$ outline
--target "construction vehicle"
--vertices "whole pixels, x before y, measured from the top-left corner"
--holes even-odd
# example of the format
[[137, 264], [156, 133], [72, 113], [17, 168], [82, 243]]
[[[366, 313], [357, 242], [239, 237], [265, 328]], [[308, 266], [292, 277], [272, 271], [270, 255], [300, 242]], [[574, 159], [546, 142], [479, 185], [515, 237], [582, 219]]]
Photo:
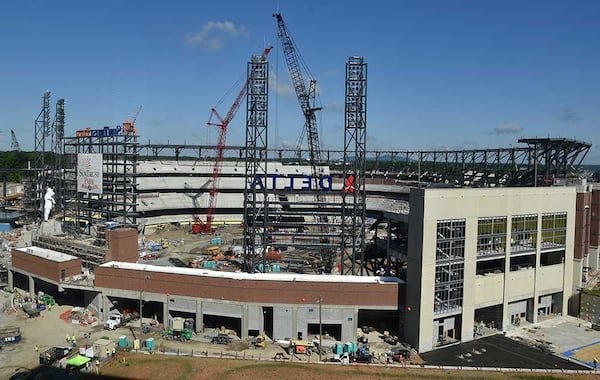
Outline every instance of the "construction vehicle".
[[266, 336], [262, 334], [259, 335], [253, 338], [251, 342], [253, 346], [257, 349], [264, 349], [266, 346]]
[[72, 349], [71, 347], [63, 346], [56, 346], [51, 348], [39, 354], [39, 364], [44, 365], [52, 365], [57, 361], [67, 356], [71, 353]]
[[214, 344], [228, 344], [232, 343], [233, 339], [232, 337], [225, 333], [220, 333], [211, 338], [211, 343]]
[[183, 342], [188, 341], [192, 338], [194, 333], [191, 329], [187, 328], [179, 329], [168, 328], [164, 330], [162, 337], [167, 340], [174, 340]]
[[137, 320], [139, 318], [139, 314], [136, 312], [132, 313], [128, 312], [124, 312], [123, 314], [117, 313], [112, 314], [109, 318], [104, 324], [104, 329], [113, 330], [119, 327], [124, 326], [131, 321]]
[[16, 327], [5, 327], [0, 329], [0, 344], [9, 343], [16, 343], [20, 342], [21, 338], [21, 335], [20, 328]]
[[36, 304], [31, 302], [26, 302], [28, 303], [24, 303], [22, 308], [24, 312], [28, 315], [29, 318], [33, 318], [38, 317], [40, 316], [40, 312], [37, 308]]

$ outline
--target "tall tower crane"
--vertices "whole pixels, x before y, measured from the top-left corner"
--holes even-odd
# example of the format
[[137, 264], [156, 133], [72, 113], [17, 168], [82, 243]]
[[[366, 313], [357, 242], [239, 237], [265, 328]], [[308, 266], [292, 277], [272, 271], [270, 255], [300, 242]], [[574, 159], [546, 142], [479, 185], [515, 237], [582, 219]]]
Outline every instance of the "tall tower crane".
[[[229, 124], [235, 116], [247, 91], [247, 80], [224, 118], [218, 112], [214, 106], [211, 110], [211, 115], [206, 125], [215, 126], [219, 128], [219, 138], [216, 147], [216, 155], [212, 175], [212, 183], [209, 195], [209, 205], [206, 217], [206, 221], [203, 225], [199, 218], [195, 216], [195, 222], [200, 224], [202, 233], [211, 233], [213, 229], [212, 225], [216, 208], [216, 203], [219, 186], [219, 182], [223, 160], [227, 129]], [[273, 47], [266, 47], [263, 52], [263, 56], [267, 56]], [[211, 122], [213, 115], [217, 118], [218, 122]]]

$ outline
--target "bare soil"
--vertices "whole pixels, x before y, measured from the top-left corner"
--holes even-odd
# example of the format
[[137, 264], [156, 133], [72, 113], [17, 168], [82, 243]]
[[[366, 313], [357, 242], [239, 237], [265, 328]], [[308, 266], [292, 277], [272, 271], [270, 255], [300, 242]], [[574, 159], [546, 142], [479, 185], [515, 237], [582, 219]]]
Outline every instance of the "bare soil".
[[298, 380], [326, 379], [331, 380], [362, 379], [502, 379], [511, 378], [530, 379], [596, 379], [595, 375], [575, 375], [490, 372], [455, 370], [438, 370], [415, 368], [404, 368], [400, 366], [368, 365], [343, 365], [335, 363], [321, 364], [316, 364], [281, 362], [264, 362], [244, 360], [211, 359], [123, 353], [102, 368], [100, 373], [104, 375], [115, 376], [131, 379], [166, 379], [195, 380], [208, 379], [233, 380], [266, 379], [279, 380], [283, 379]]

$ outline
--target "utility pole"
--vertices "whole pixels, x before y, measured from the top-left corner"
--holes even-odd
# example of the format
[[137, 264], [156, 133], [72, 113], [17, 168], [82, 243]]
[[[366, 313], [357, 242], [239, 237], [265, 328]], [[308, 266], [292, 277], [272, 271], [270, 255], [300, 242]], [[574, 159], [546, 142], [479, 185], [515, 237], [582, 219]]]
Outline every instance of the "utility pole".
[[140, 333], [142, 332], [143, 322], [143, 293], [146, 286], [146, 282], [149, 278], [150, 277], [146, 275], [144, 279], [144, 282], [142, 287], [140, 290], [140, 296], [139, 300], [140, 310]]

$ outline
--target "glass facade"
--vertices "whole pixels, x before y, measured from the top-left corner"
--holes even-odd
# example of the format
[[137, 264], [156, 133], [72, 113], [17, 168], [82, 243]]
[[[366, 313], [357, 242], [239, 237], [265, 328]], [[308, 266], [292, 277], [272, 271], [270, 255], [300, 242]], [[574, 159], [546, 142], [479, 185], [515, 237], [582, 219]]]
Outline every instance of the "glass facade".
[[506, 251], [507, 229], [507, 217], [490, 217], [488, 218], [482, 218], [478, 219], [478, 231], [477, 252], [477, 256], [505, 255]]
[[523, 215], [519, 216], [513, 216], [511, 220], [511, 252], [515, 253], [531, 251], [535, 251], [537, 246], [538, 226], [537, 228], [538, 216], [536, 215]]
[[463, 296], [464, 266], [465, 242], [465, 229], [466, 223], [464, 219], [458, 220], [442, 220], [437, 222], [436, 255], [436, 270], [434, 304], [434, 313], [437, 314], [461, 311]]

